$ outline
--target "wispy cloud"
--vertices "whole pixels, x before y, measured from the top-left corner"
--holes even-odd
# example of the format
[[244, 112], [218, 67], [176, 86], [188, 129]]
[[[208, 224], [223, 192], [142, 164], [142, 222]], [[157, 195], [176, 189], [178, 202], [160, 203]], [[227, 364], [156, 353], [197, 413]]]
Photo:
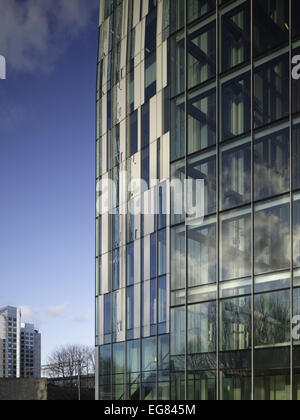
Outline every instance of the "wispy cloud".
[[6, 57], [8, 65], [17, 70], [27, 71], [42, 70], [50, 70], [59, 56], [73, 39], [90, 23], [92, 15], [96, 12], [99, 5], [99, 0], [0, 0], [0, 53]]
[[21, 306], [20, 308], [23, 322], [33, 323], [35, 320], [38, 314], [38, 311], [34, 309], [32, 309], [27, 306]]
[[52, 306], [47, 309], [46, 314], [49, 318], [58, 318], [62, 315], [66, 308], [67, 308], [68, 304], [61, 304], [63, 305]]
[[76, 323], [84, 323], [88, 322], [89, 318], [86, 316], [74, 316], [72, 319], [73, 322]]

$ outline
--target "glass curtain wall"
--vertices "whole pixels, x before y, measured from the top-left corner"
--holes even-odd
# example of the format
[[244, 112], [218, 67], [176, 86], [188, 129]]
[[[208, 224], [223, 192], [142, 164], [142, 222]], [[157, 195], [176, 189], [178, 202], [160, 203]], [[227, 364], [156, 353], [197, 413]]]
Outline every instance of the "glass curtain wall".
[[[167, 400], [300, 400], [300, 339], [295, 333], [295, 321], [300, 315], [300, 82], [292, 79], [292, 56], [300, 54], [300, 0], [107, 0], [101, 2], [97, 94], [97, 181], [110, 178], [116, 181], [118, 198], [113, 202], [114, 214], [99, 214], [96, 221], [96, 343], [98, 351], [98, 399]], [[187, 225], [184, 208], [178, 209], [183, 190], [170, 188], [171, 216], [123, 214], [124, 205], [134, 207], [138, 199], [146, 206], [151, 195], [155, 195], [160, 211], [164, 198], [163, 190], [150, 184], [153, 178], [162, 181], [204, 180], [205, 213], [203, 223]], [[120, 174], [126, 168], [130, 179], [144, 178], [148, 187], [138, 198], [127, 192], [123, 196]]]

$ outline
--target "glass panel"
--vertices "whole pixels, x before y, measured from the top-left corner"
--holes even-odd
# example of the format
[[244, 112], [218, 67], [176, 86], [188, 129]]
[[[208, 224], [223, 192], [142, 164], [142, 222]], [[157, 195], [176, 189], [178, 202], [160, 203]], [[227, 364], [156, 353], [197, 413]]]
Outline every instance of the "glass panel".
[[189, 287], [194, 287], [208, 284], [216, 282], [216, 225], [215, 220], [208, 219], [203, 225], [195, 226], [188, 226], [188, 281]]
[[300, 267], [300, 195], [298, 194], [294, 196], [293, 213], [293, 238], [294, 246], [293, 244], [294, 262], [294, 266], [296, 267]]
[[170, 0], [170, 25], [171, 33], [175, 32], [180, 29], [184, 26], [185, 6], [185, 0]]
[[293, 137], [293, 188], [296, 189], [300, 188], [300, 124], [294, 126], [292, 131]]
[[221, 216], [221, 281], [227, 280], [250, 276], [251, 272], [251, 219], [250, 208], [238, 211], [228, 213]]
[[184, 200], [184, 181], [186, 178], [186, 173], [185, 160], [176, 163], [171, 166], [171, 180], [173, 187], [171, 187], [171, 224], [178, 224], [184, 222], [185, 218], [184, 205], [183, 206]]
[[295, 37], [299, 36], [300, 34], [299, 18], [300, 14], [300, 2], [297, 0], [292, 0], [292, 36]]
[[254, 154], [254, 169], [255, 191], [255, 199], [259, 200], [283, 193], [289, 191], [290, 179], [290, 148], [289, 129], [287, 128], [282, 130], [268, 134], [268, 135], [260, 138], [255, 141]]
[[215, 88], [207, 90], [207, 89], [199, 89], [188, 96], [188, 153], [191, 154], [206, 148], [212, 146], [216, 143], [216, 92]]
[[289, 36], [289, 2], [280, 0], [260, 0], [254, 2], [254, 51], [256, 55], [260, 54], [285, 42], [288, 42]]
[[189, 0], [187, 3], [187, 15], [188, 23], [192, 22], [193, 21], [198, 18], [203, 16], [216, 8], [216, 4], [215, 0]]
[[222, 16], [222, 44], [221, 48], [222, 54], [222, 71], [226, 71], [228, 69], [238, 65], [250, 59], [250, 51], [251, 47], [250, 42], [250, 1], [247, 1]]
[[290, 290], [285, 291], [269, 293], [255, 296], [255, 303], [254, 322], [255, 330], [254, 339], [256, 348], [277, 346], [280, 345], [288, 345], [290, 341]]
[[183, 92], [185, 88], [185, 41], [184, 32], [180, 32], [180, 33], [173, 36], [170, 40], [170, 67], [169, 65], [170, 72], [171, 94], [172, 97], [177, 95]]
[[[204, 193], [205, 201], [204, 205], [205, 209], [205, 215], [215, 213], [216, 209], [216, 158], [215, 149], [213, 151], [198, 155], [192, 158], [188, 159], [188, 166], [187, 170], [188, 174], [188, 179], [193, 180], [204, 180], [204, 186], [205, 190]], [[195, 183], [193, 183], [194, 188]]]
[[216, 302], [209, 302], [211, 303], [206, 303], [194, 305], [188, 307], [188, 354], [216, 353]]
[[140, 370], [140, 340], [136, 340], [134, 341], [128, 341], [127, 344], [127, 371], [129, 374], [134, 373], [138, 373]]
[[246, 370], [234, 370], [230, 370], [221, 372], [220, 375], [220, 401], [250, 401], [252, 396], [251, 383], [251, 372]]
[[[220, 303], [220, 349], [222, 352], [247, 350], [251, 348], [251, 296], [246, 297], [236, 298], [227, 300]], [[237, 362], [241, 354], [236, 354]], [[236, 362], [232, 361], [232, 367], [236, 366]], [[236, 357], [233, 353], [232, 357]]]
[[221, 148], [221, 172], [220, 176], [221, 184], [221, 208], [226, 209], [248, 203], [251, 199], [251, 143], [250, 139], [243, 139], [233, 143], [227, 144]]
[[249, 131], [250, 129], [251, 104], [250, 95], [250, 72], [224, 83], [222, 87], [222, 136], [223, 140], [237, 136]]
[[171, 355], [176, 356], [184, 355], [186, 346], [185, 344], [186, 340], [186, 313], [185, 306], [181, 308], [177, 308], [171, 309]]
[[171, 230], [171, 290], [179, 290], [185, 288], [186, 282], [186, 272], [185, 268], [186, 264], [185, 239], [185, 226], [179, 226]]
[[261, 126], [288, 116], [289, 108], [289, 79], [290, 75], [289, 66], [289, 55], [285, 54], [256, 68], [254, 74], [254, 90], [255, 94], [254, 103], [254, 122], [256, 128]]
[[157, 358], [157, 346], [156, 337], [152, 337], [154, 338], [150, 338], [144, 339], [142, 341], [142, 368], [143, 372], [154, 371], [156, 370]]
[[171, 101], [171, 160], [173, 161], [178, 159], [184, 156], [185, 152], [185, 126], [186, 128], [185, 121], [185, 98], [182, 96]]
[[216, 376], [215, 372], [208, 371], [205, 371], [194, 374], [188, 374], [188, 397], [189, 401], [212, 401], [216, 400]]
[[267, 202], [261, 205], [256, 207], [254, 227], [254, 241], [255, 263], [255, 274], [265, 273], [282, 269], [288, 269], [290, 266], [290, 207], [288, 198], [285, 199]]
[[215, 20], [204, 26], [202, 22], [188, 31], [187, 47], [188, 51], [188, 88], [191, 88], [210, 79], [216, 75], [216, 27]]

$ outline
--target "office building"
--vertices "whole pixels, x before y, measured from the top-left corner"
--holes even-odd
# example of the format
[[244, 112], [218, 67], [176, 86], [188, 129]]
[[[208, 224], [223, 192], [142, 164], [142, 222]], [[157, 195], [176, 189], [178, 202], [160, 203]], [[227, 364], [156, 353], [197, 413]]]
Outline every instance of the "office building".
[[[102, 0], [100, 6], [99, 49], [97, 95], [97, 183], [111, 178], [116, 184], [117, 198], [112, 200], [114, 211], [98, 212], [96, 222], [96, 343], [98, 350], [97, 399], [183, 400], [300, 400], [300, 341], [294, 329], [300, 310], [300, 81], [293, 77], [293, 57], [300, 54], [300, 1], [293, 0]], [[167, 180], [205, 180], [205, 219], [198, 224], [186, 223], [186, 214], [174, 212], [178, 195], [171, 191], [171, 214], [163, 214], [164, 186]], [[131, 210], [139, 200], [145, 206], [154, 190], [159, 214], [125, 214], [126, 205]], [[124, 190], [121, 174], [127, 170], [129, 180], [143, 178], [149, 186], [138, 195]], [[160, 184], [153, 187], [151, 181], [158, 178]], [[97, 204], [100, 195], [97, 187]]]

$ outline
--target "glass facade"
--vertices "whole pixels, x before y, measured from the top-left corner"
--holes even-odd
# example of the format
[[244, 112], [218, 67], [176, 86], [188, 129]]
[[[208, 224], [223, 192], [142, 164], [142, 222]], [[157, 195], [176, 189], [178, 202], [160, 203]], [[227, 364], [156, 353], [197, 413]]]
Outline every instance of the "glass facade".
[[[99, 399], [126, 400], [300, 400], [300, 342], [293, 337], [294, 318], [300, 315], [300, 82], [292, 79], [292, 57], [300, 54], [300, 0], [102, 0], [100, 8], [99, 49], [97, 95], [97, 181], [111, 179], [115, 181], [117, 196], [112, 205], [113, 211], [99, 214], [96, 221], [96, 300], [97, 394]], [[152, 185], [151, 180], [157, 180], [160, 187], [167, 180], [204, 179], [205, 216], [203, 222], [191, 225], [186, 222], [185, 212], [176, 213], [177, 193], [171, 188], [170, 201], [171, 214], [125, 214], [124, 207], [133, 208], [138, 200], [146, 205], [151, 194], [155, 195], [160, 210], [165, 190]], [[127, 171], [130, 180], [141, 178], [146, 181], [139, 197], [123, 189], [121, 179], [122, 171]]]

